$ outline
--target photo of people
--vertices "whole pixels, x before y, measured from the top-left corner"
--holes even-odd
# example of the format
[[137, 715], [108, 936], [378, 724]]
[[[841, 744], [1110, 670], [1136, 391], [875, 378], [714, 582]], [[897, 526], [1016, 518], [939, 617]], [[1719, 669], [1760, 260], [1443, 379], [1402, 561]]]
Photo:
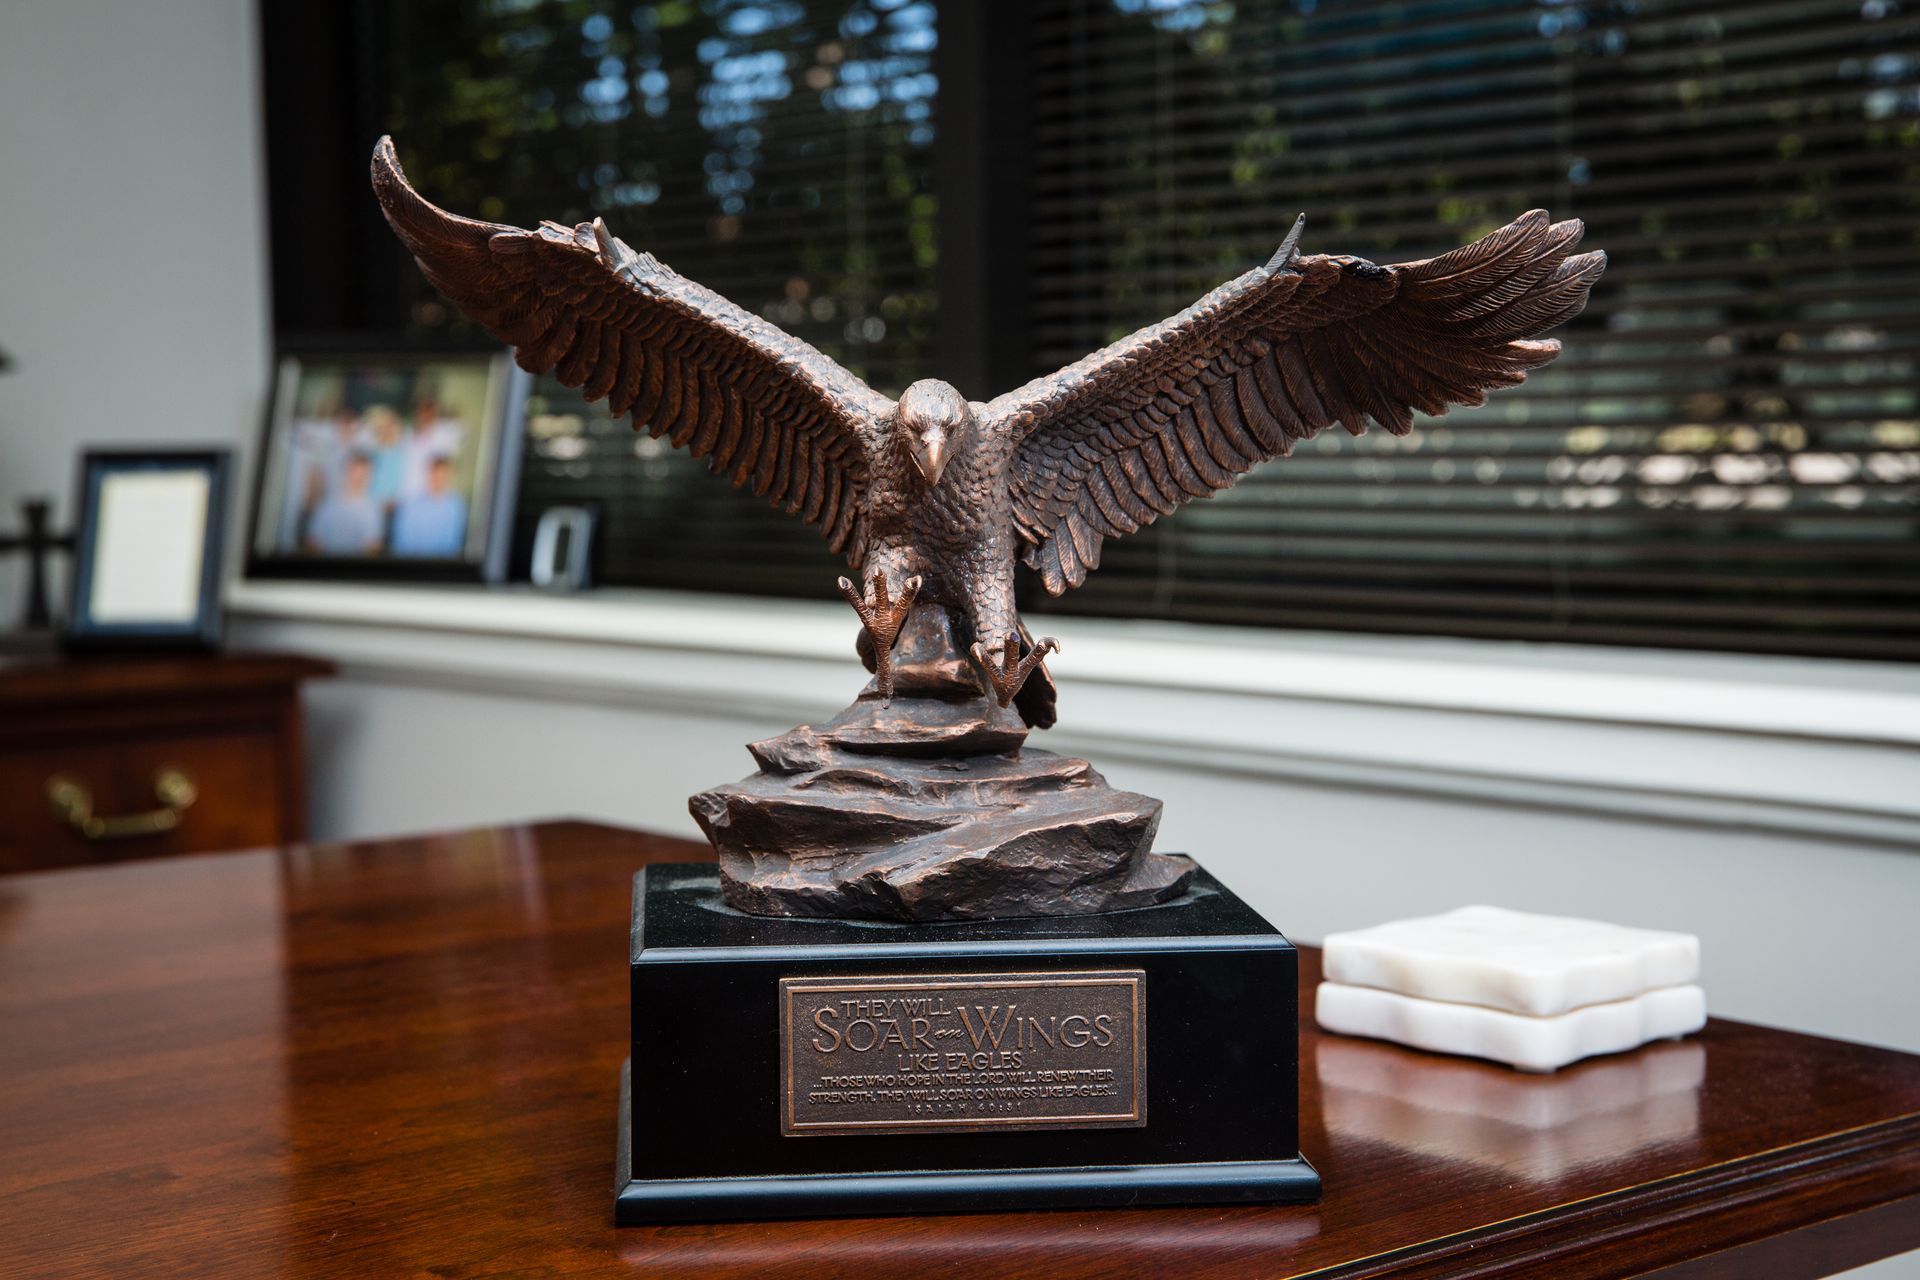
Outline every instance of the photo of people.
[[505, 359], [479, 356], [289, 357], [283, 361], [254, 540], [257, 558], [478, 561], [485, 553], [493, 455], [507, 379]]

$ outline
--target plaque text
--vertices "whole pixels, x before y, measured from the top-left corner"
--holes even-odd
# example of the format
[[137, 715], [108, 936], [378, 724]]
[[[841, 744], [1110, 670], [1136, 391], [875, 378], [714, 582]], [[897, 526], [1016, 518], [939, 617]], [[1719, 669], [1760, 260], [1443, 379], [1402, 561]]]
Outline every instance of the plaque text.
[[926, 1130], [1131, 1127], [1145, 1125], [1144, 974], [1140, 969], [1088, 972], [802, 978], [780, 979], [783, 1135], [908, 1133]]

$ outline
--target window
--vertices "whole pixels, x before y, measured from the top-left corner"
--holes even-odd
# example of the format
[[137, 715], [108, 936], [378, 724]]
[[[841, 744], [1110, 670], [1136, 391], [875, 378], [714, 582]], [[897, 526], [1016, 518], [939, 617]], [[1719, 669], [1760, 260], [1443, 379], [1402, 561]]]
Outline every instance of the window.
[[1536, 205], [1582, 219], [1611, 264], [1558, 362], [1480, 408], [1425, 421], [1410, 437], [1326, 435], [1219, 496], [1108, 547], [1101, 571], [1053, 606], [1068, 611], [1281, 625], [1913, 658], [1920, 650], [1920, 43], [1920, 26], [1891, 2], [1700, 3], [1696, 0], [1350, 5], [1293, 0], [1182, 4], [1143, 0], [1047, 0], [1034, 29], [1032, 286], [1037, 373], [1165, 315], [1269, 253], [1299, 209], [1309, 213], [1304, 248], [1398, 262], [1445, 251]]
[[[1026, 595], [1031, 609], [1271, 625], [1901, 658], [1920, 657], [1920, 25], [1891, 0], [1600, 0], [1535, 3], [1423, 0], [1367, 6], [1311, 0], [1061, 0], [938, 7], [921, 0], [723, 0], [598, 4], [567, 0], [464, 0], [452, 6], [360, 6], [335, 55], [361, 67], [354, 174], [374, 133], [391, 129], [422, 188], [452, 208], [509, 222], [605, 216], [624, 238], [816, 344], [888, 392], [936, 374], [986, 396], [1168, 315], [1269, 254], [1299, 209], [1309, 214], [1304, 249], [1400, 261], [1451, 248], [1535, 205], [1582, 219], [1612, 262], [1559, 362], [1484, 407], [1422, 422], [1411, 437], [1328, 435], [1106, 550], [1101, 571], [1058, 601]], [[813, 533], [551, 386], [531, 414], [522, 525], [548, 504], [593, 501], [605, 514], [604, 582], [823, 596], [838, 567]], [[269, 115], [276, 243], [282, 327], [294, 322], [458, 330], [378, 226], [354, 223], [331, 271], [314, 179], [284, 156], [320, 112], [272, 73], [325, 41], [268, 5]], [[313, 301], [355, 274], [376, 279], [329, 310]]]

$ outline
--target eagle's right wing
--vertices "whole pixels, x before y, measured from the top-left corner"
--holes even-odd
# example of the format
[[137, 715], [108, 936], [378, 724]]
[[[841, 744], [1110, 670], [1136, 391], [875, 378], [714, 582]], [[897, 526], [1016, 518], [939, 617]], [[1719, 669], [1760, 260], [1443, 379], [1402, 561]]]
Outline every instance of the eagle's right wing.
[[1299, 226], [1269, 263], [1221, 286], [1179, 314], [991, 402], [984, 416], [990, 429], [1010, 432], [1018, 442], [1010, 483], [1014, 520], [1026, 560], [1054, 595], [1082, 582], [1108, 539], [1133, 532], [1191, 500], [1212, 496], [1260, 462], [1279, 456], [1336, 422], [1358, 435], [1368, 419], [1399, 435], [1411, 430], [1413, 409], [1438, 416], [1452, 405], [1480, 405], [1490, 389], [1515, 385], [1558, 353], [1559, 342], [1538, 336], [1579, 313], [1606, 260], [1601, 253], [1573, 254], [1583, 226], [1534, 210], [1476, 242], [1431, 259], [1384, 267], [1356, 258], [1294, 253]]
[[387, 137], [373, 152], [373, 185], [387, 218], [430, 282], [470, 317], [515, 349], [520, 366], [584, 390], [589, 400], [608, 399], [611, 409], [709, 462], [710, 469], [822, 529], [831, 547], [858, 563], [865, 538], [863, 511], [879, 432], [894, 403], [814, 348], [612, 237], [599, 221], [569, 229], [550, 222], [533, 231], [454, 216], [425, 201], [407, 182]]

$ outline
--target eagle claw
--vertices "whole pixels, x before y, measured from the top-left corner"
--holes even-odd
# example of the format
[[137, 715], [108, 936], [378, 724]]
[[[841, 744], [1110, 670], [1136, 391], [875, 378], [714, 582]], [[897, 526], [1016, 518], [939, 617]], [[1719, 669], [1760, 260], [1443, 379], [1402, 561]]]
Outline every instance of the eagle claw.
[[977, 640], [971, 645], [971, 654], [988, 678], [999, 706], [1005, 708], [1009, 706], [1035, 668], [1039, 667], [1046, 656], [1061, 649], [1053, 637], [1041, 637], [1023, 658], [1019, 653], [1019, 637], [1014, 633], [1007, 633], [1003, 647], [1004, 658], [997, 664]]
[[884, 574], [876, 571], [870, 576], [870, 587], [864, 597], [853, 582], [843, 576], [838, 579], [838, 588], [857, 614], [873, 642], [877, 691], [883, 700], [890, 700], [893, 694], [893, 677], [892, 650], [904, 622], [923, 583], [919, 575], [908, 576], [901, 584], [901, 594], [897, 600], [891, 598]]

